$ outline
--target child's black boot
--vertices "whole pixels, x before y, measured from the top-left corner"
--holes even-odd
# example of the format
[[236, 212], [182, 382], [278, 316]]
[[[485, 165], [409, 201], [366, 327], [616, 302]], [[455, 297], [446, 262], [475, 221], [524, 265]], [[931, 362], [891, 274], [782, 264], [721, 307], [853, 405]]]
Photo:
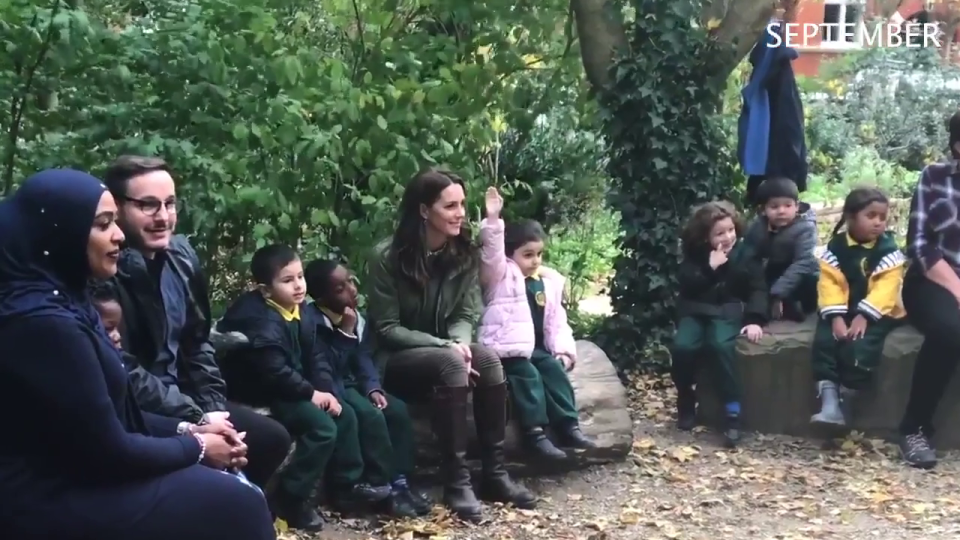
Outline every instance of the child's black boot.
[[411, 504], [418, 516], [424, 516], [430, 514], [434, 504], [432, 500], [426, 495], [413, 487], [408, 487], [405, 492], [406, 497]]
[[564, 447], [578, 449], [592, 449], [597, 447], [595, 440], [585, 434], [582, 430], [578, 422], [572, 422], [568, 424], [554, 428], [561, 446]]
[[696, 397], [694, 388], [691, 386], [686, 387], [677, 387], [677, 428], [684, 431], [690, 431], [695, 427], [696, 421]]
[[528, 428], [523, 432], [524, 443], [528, 452], [534, 456], [554, 460], [565, 460], [567, 456], [565, 452], [555, 446], [551, 440], [546, 435], [545, 430], [541, 427], [536, 427]]
[[384, 513], [392, 517], [399, 518], [414, 518], [420, 516], [414, 506], [412, 501], [408, 496], [408, 491], [401, 489], [394, 489], [391, 493], [389, 497], [380, 503]]
[[323, 529], [325, 522], [322, 516], [316, 509], [312, 498], [304, 498], [295, 496], [279, 488], [270, 498], [269, 505], [276, 518], [283, 520], [291, 528], [311, 532], [317, 532]]

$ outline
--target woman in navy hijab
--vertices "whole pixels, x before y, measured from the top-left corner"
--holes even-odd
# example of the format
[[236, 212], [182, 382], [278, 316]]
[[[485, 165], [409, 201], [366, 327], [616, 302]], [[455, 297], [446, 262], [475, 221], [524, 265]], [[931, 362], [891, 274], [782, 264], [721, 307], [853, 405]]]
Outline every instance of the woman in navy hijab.
[[15, 540], [276, 540], [271, 517], [261, 493], [222, 470], [244, 464], [244, 447], [238, 436], [210, 426], [197, 432], [185, 431], [178, 420], [142, 413], [128, 392], [127, 373], [84, 289], [88, 280], [112, 277], [123, 236], [115, 222], [118, 206], [100, 181], [86, 173], [70, 170], [46, 170], [26, 180], [16, 193], [0, 204], [0, 422], [4, 432], [0, 439], [0, 538]]

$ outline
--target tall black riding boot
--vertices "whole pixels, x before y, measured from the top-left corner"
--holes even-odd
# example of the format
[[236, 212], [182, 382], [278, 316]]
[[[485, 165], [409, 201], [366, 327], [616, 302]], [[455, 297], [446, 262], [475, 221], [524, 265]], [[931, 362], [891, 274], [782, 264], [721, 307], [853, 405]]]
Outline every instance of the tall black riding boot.
[[506, 382], [491, 386], [479, 386], [474, 388], [473, 396], [474, 416], [481, 451], [482, 477], [480, 492], [482, 498], [494, 502], [508, 503], [522, 509], [533, 509], [536, 505], [536, 497], [524, 487], [512, 481], [506, 470], [504, 447], [508, 392]]
[[441, 468], [443, 487], [443, 503], [448, 507], [461, 519], [466, 521], [479, 522], [482, 516], [482, 508], [472, 488], [470, 473], [466, 457], [468, 439], [467, 412], [467, 405], [470, 387], [435, 387], [432, 406], [432, 416], [433, 426], [438, 438], [442, 460]]

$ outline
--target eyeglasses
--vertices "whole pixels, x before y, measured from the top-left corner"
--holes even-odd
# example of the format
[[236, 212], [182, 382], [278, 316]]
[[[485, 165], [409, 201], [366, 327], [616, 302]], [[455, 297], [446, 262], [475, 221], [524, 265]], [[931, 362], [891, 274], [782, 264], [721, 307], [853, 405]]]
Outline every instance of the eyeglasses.
[[176, 199], [169, 199], [164, 201], [154, 198], [138, 199], [124, 196], [124, 200], [133, 203], [140, 211], [149, 216], [156, 216], [162, 207], [170, 214], [176, 214], [181, 206], [180, 201]]

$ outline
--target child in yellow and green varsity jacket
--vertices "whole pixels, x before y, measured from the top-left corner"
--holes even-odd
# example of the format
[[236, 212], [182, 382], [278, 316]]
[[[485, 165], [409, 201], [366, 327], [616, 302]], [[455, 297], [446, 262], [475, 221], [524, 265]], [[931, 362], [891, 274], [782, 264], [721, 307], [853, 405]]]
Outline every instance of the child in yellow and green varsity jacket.
[[820, 275], [818, 283], [819, 317], [813, 345], [812, 365], [822, 409], [810, 419], [812, 423], [840, 427], [847, 425], [851, 420], [852, 401], [856, 393], [867, 386], [880, 360], [885, 338], [905, 315], [900, 303], [900, 292], [905, 266], [905, 259], [892, 234], [886, 231], [889, 206], [888, 199], [878, 188], [865, 187], [853, 189], [845, 200], [842, 217], [824, 251], [819, 255]]

